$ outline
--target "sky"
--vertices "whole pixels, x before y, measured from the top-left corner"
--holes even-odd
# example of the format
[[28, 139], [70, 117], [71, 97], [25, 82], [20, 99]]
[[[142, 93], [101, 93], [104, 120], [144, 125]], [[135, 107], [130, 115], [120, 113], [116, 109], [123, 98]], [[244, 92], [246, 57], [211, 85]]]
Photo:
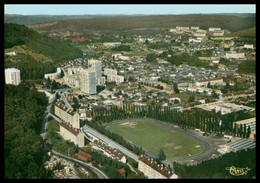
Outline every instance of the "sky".
[[82, 15], [93, 14], [91, 15], [110, 14], [124, 14], [128, 15], [139, 14], [190, 14], [213, 13], [256, 13], [256, 4], [193, 4], [4, 4], [4, 13], [7, 14], [35, 15]]

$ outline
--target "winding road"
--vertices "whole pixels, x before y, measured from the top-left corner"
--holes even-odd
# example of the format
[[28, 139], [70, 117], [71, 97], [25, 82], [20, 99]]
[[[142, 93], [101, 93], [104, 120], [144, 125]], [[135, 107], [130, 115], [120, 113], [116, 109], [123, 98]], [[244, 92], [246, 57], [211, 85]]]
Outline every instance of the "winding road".
[[[92, 170], [100, 179], [108, 179], [108, 178], [104, 172], [103, 172], [99, 169], [87, 163], [77, 159], [70, 157], [67, 156], [53, 150], [45, 144], [45, 141], [44, 142], [44, 148], [45, 150], [50, 152], [54, 154], [64, 158], [70, 160], [80, 163], [82, 165], [86, 166]], [[54, 95], [51, 99], [50, 97], [50, 101], [47, 106], [46, 109], [42, 123], [40, 133], [41, 138], [44, 140], [45, 140], [46, 130], [47, 130], [48, 122], [48, 117], [51, 116], [55, 118], [55, 119], [59, 121], [55, 115], [52, 115], [50, 111], [51, 107], [52, 104], [56, 97], [56, 95]]]
[[[165, 160], [191, 160], [191, 159], [203, 157], [209, 154], [211, 150], [211, 147], [209, 143], [203, 139], [197, 136], [190, 133], [179, 128], [174, 127], [173, 125], [165, 122], [153, 119], [147, 118], [138, 118], [136, 119], [127, 119], [114, 121], [108, 124], [105, 128], [107, 131], [113, 125], [126, 122], [139, 122], [137, 121], [151, 122], [163, 125], [165, 127], [183, 134], [191, 138], [204, 144], [205, 148], [203, 152], [199, 154], [191, 156], [175, 158], [168, 158]], [[155, 157], [155, 158], [159, 156], [144, 149], [143, 149], [146, 153], [148, 156]], [[136, 146], [136, 145], [130, 142], [132, 145]]]

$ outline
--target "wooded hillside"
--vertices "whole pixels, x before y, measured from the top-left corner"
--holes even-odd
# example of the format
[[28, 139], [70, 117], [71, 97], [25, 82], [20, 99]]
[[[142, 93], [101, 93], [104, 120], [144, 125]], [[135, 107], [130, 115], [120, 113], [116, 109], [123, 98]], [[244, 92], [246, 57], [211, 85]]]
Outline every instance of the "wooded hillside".
[[174, 28], [177, 26], [199, 26], [203, 29], [207, 29], [210, 27], [220, 27], [223, 29], [227, 29], [233, 32], [250, 28], [255, 27], [255, 16], [249, 16], [243, 17], [228, 15], [205, 15], [198, 14], [194, 15], [158, 15], [130, 17], [112, 17], [104, 18], [86, 19], [82, 19], [61, 21], [54, 25], [51, 25], [37, 30], [42, 31], [52, 32], [56, 31], [63, 32], [67, 31], [80, 32], [99, 30], [100, 31], [124, 31], [144, 28], [148, 29], [159, 28]]
[[82, 51], [79, 49], [70, 45], [70, 42], [58, 39], [54, 39], [47, 36], [39, 33], [23, 25], [13, 24], [4, 24], [4, 44], [5, 52], [10, 52], [15, 50], [19, 50], [15, 56], [9, 56], [5, 55], [5, 59], [4, 60], [5, 64], [5, 68], [11, 67], [15, 67], [21, 70], [21, 76], [22, 80], [29, 79], [42, 79], [45, 73], [55, 72], [55, 64], [58, 62], [65, 61], [76, 58], [82, 56]]

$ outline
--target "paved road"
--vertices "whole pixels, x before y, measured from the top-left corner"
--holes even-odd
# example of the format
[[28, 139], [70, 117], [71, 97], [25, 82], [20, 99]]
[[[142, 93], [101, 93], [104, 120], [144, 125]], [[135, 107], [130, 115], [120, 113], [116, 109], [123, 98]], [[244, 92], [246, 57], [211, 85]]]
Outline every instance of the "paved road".
[[81, 128], [84, 133], [90, 133], [92, 134], [103, 141], [107, 143], [113, 148], [117, 149], [123, 153], [127, 156], [131, 158], [137, 162], [138, 162], [138, 158], [140, 157], [131, 151], [120, 145], [114, 141], [105, 136], [92, 128], [87, 125], [85, 125]]
[[61, 93], [62, 100], [65, 102], [66, 107], [70, 108], [72, 111], [73, 109], [69, 103], [64, 93]]
[[[64, 157], [64, 158], [72, 160], [77, 162], [81, 164], [90, 168], [99, 178], [104, 179], [108, 179], [108, 178], [105, 173], [100, 170], [97, 168], [84, 162], [77, 159], [72, 158], [59, 153], [55, 151], [50, 148], [44, 143], [44, 149], [50, 152], [51, 152], [56, 155]], [[51, 116], [56, 120], [59, 122], [60, 122], [60, 119], [50, 113], [51, 106], [53, 101], [54, 101], [55, 97], [53, 97], [51, 101], [46, 108], [46, 110], [44, 116], [43, 121], [41, 126], [40, 135], [44, 141], [46, 133], [46, 131], [48, 124], [48, 117]]]
[[83, 161], [67, 156], [52, 150], [51, 149], [51, 153], [52, 153], [58, 156], [62, 157], [66, 159], [80, 163], [82, 165], [89, 167], [99, 178], [104, 179], [109, 179], [104, 172], [103, 172], [97, 168]]
[[[114, 121], [108, 124], [105, 128], [107, 130], [109, 130], [110, 126], [115, 124], [127, 122], [136, 122], [141, 121], [157, 123], [162, 125], [172, 130], [176, 131], [185, 135], [191, 138], [204, 144], [205, 148], [203, 152], [197, 155], [190, 156], [186, 157], [174, 158], [168, 158], [165, 160], [188, 160], [196, 158], [205, 156], [209, 154], [211, 149], [211, 147], [209, 143], [203, 139], [197, 136], [190, 133], [179, 128], [174, 127], [173, 125], [168, 123], [153, 119], [144, 118], [140, 118], [138, 119], [127, 119]], [[157, 157], [157, 155], [150, 152], [144, 149], [143, 149], [147, 154], [148, 155], [152, 157]]]

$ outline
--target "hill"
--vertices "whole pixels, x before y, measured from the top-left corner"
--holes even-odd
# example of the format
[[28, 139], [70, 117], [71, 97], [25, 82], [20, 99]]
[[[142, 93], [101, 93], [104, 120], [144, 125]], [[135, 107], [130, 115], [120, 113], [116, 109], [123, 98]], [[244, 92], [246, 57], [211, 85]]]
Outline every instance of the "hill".
[[256, 36], [256, 28], [254, 28], [256, 27], [252, 28], [236, 32], [233, 33], [229, 36], [240, 37], [255, 38]]
[[5, 23], [11, 23], [27, 25], [32, 25], [46, 23], [51, 23], [65, 20], [82, 19], [91, 19], [109, 17], [122, 17], [137, 16], [135, 15], [28, 15], [10, 14], [6, 14], [5, 13], [4, 18]]
[[128, 31], [133, 30], [140, 31], [140, 29], [166, 29], [173, 28], [177, 26], [199, 26], [203, 29], [207, 29], [210, 27], [220, 27], [223, 29], [227, 29], [232, 32], [234, 32], [255, 27], [255, 16], [250, 14], [250, 16], [220, 15], [212, 15], [197, 14], [193, 15], [155, 15], [145, 16], [123, 17], [107, 17], [87, 19], [68, 20], [64, 21], [60, 21], [55, 24], [47, 26], [43, 28], [38, 27], [37, 31], [58, 32], [64, 32], [69, 31], [78, 32], [82, 33], [92, 31], [111, 31], [115, 32]]
[[4, 44], [5, 52], [9, 52], [16, 51], [17, 55], [13, 56], [9, 56], [5, 55], [5, 67], [18, 67], [21, 71], [22, 79], [42, 79], [45, 73], [49, 72], [54, 70], [55, 63], [72, 59], [82, 56], [82, 52], [81, 50], [70, 45], [70, 42], [58, 39], [54, 39], [47, 36], [39, 33], [23, 25], [13, 24], [4, 24]]

